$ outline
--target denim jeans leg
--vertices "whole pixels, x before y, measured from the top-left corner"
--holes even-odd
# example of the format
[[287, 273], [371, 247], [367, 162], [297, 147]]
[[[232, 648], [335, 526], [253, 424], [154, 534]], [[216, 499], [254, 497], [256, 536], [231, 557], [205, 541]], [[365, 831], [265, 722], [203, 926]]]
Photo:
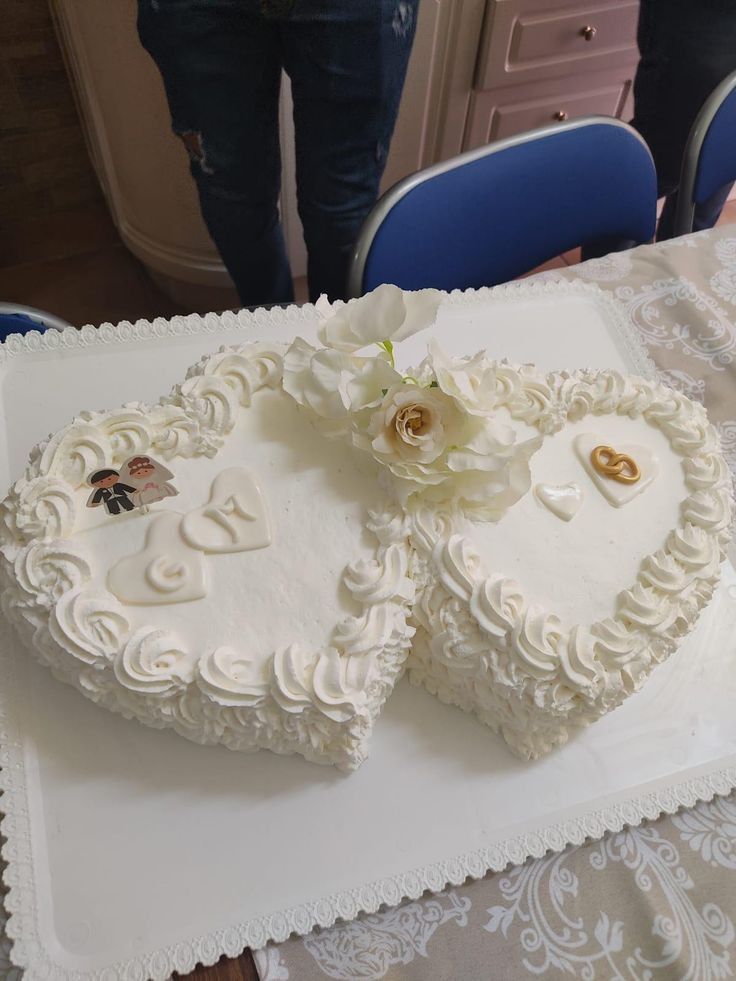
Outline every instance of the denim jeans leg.
[[[659, 197], [668, 197], [658, 227], [657, 240], [671, 238], [675, 198], [685, 145], [692, 125], [704, 102], [719, 83], [736, 68], [736, 8], [731, 0], [641, 0], [638, 42], [641, 56], [634, 83], [635, 116], [632, 122], [649, 144], [657, 168]], [[726, 195], [719, 192], [696, 209], [695, 229], [711, 227], [718, 219]]]
[[408, 61], [415, 32], [418, 0], [296, 0], [290, 16], [283, 24], [284, 65], [292, 81], [296, 143], [298, 204], [307, 246], [309, 291], [312, 301], [324, 292], [332, 299], [344, 298], [351, 254], [361, 226], [376, 201], [400, 101]]
[[139, 0], [138, 24], [141, 41], [159, 67], [164, 82], [175, 132], [180, 136], [190, 156], [192, 173], [197, 185], [203, 218], [245, 305], [293, 300], [291, 276], [278, 214], [280, 179], [280, 156], [278, 132], [278, 103], [282, 65], [280, 53], [279, 27], [262, 18], [257, 0]]

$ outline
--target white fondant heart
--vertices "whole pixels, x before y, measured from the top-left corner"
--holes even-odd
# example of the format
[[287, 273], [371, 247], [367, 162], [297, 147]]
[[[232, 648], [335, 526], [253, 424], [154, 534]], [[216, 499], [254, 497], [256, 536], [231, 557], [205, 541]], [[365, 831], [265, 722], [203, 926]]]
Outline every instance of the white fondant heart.
[[644, 446], [629, 444], [614, 446], [616, 452], [625, 454], [635, 461], [641, 473], [640, 479], [634, 483], [623, 483], [597, 471], [591, 460], [591, 453], [596, 446], [607, 444], [607, 439], [586, 432], [577, 436], [574, 441], [575, 451], [584, 468], [597, 488], [611, 505], [618, 508], [628, 503], [646, 489], [659, 473], [659, 462], [654, 453]]
[[560, 485], [544, 484], [540, 483], [535, 486], [534, 491], [537, 498], [549, 511], [562, 520], [569, 521], [575, 516], [583, 501], [583, 491], [577, 484], [571, 483]]
[[272, 543], [269, 522], [261, 492], [252, 475], [244, 469], [232, 468], [220, 472], [212, 483], [209, 502], [204, 507], [191, 511], [183, 518], [181, 531], [183, 538], [192, 548], [213, 553], [226, 553], [264, 548]]
[[148, 529], [143, 550], [136, 554], [123, 558], [109, 571], [107, 580], [108, 588], [122, 603], [148, 605], [186, 602], [202, 598], [206, 595], [205, 566], [202, 554], [188, 547], [181, 535], [182, 515], [172, 512], [164, 512], [152, 520]]

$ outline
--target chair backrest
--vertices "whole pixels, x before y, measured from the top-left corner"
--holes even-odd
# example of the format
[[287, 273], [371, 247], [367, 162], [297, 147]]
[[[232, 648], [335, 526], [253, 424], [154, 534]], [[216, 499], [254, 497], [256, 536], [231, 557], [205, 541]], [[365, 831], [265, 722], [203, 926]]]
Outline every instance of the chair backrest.
[[48, 312], [21, 304], [0, 302], [0, 342], [5, 340], [11, 334], [25, 334], [32, 330], [42, 331], [51, 328], [58, 330], [63, 330], [70, 326], [68, 322]]
[[348, 282], [349, 296], [358, 296], [387, 281], [408, 289], [431, 287], [447, 289], [486, 286], [510, 280], [570, 248], [610, 236], [642, 242], [653, 239], [656, 217], [656, 174], [649, 149], [638, 133], [626, 124], [608, 117], [588, 117], [535, 130], [468, 152], [407, 177], [385, 193], [366, 220], [356, 246]]
[[720, 83], [706, 101], [692, 126], [684, 152], [674, 225], [675, 236], [692, 232], [696, 204], [702, 203], [727, 184], [736, 180], [736, 71]]

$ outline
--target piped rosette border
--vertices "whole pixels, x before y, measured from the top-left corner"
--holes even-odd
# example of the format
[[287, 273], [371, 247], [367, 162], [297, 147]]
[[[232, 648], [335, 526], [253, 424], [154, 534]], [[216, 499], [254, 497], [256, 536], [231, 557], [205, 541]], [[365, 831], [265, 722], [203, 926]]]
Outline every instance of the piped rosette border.
[[[527, 423], [546, 436], [589, 415], [615, 414], [643, 419], [660, 429], [681, 459], [688, 495], [681, 504], [681, 519], [660, 550], [643, 558], [637, 580], [618, 596], [615, 615], [592, 624], [565, 627], [555, 613], [530, 604], [518, 582], [484, 568], [470, 540], [462, 534], [463, 511], [452, 504], [435, 507], [418, 500], [411, 509], [412, 540], [418, 554], [414, 573], [419, 596], [414, 613], [421, 626], [410, 658], [409, 677], [449, 703], [462, 707], [503, 736], [514, 753], [533, 759], [566, 742], [572, 732], [595, 721], [641, 687], [651, 670], [676, 649], [714, 593], [730, 537], [733, 506], [731, 476], [720, 450], [719, 439], [702, 406], [662, 384], [609, 370], [543, 374], [527, 366], [509, 374], [508, 392], [498, 401], [514, 419]], [[479, 359], [471, 369], [491, 377], [508, 369]], [[452, 368], [464, 384], [469, 358]]]
[[297, 641], [264, 661], [224, 646], [196, 653], [164, 629], [131, 626], [125, 609], [110, 592], [95, 585], [83, 546], [72, 538], [80, 500], [77, 491], [93, 469], [119, 466], [130, 455], [148, 453], [165, 460], [214, 456], [260, 389], [280, 389], [285, 345], [256, 342], [222, 350], [197, 362], [170, 395], [154, 405], [133, 403], [111, 412], [82, 412], [68, 425], [32, 450], [27, 468], [0, 506], [0, 573], [2, 577], [2, 609], [34, 656], [60, 679], [104, 707], [157, 728], [170, 727], [187, 738], [205, 744], [221, 743], [241, 752], [267, 748], [279, 753], [298, 752], [310, 760], [352, 770], [364, 760], [372, 724], [403, 670], [414, 629], [408, 620], [415, 591], [410, 576], [411, 553], [407, 528], [395, 505], [369, 515], [366, 524], [377, 540], [374, 558], [349, 565], [342, 581], [361, 612], [336, 625], [326, 649], [314, 651]]

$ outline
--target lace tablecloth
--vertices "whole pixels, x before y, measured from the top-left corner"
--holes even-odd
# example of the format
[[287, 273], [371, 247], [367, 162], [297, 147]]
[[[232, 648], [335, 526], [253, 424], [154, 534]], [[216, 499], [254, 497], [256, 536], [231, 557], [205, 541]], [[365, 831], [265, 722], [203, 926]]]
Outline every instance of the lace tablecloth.
[[[583, 846], [570, 848], [452, 890], [255, 952], [261, 981], [322, 981], [326, 978], [401, 981], [510, 981], [529, 978], [640, 981], [704, 981], [736, 975], [736, 793]], [[705, 403], [736, 476], [736, 225], [723, 227], [540, 275], [548, 279], [582, 279], [596, 283], [624, 304], [666, 383]]]
[[[669, 981], [704, 981], [736, 974], [736, 792], [672, 816], [537, 860], [430, 897], [258, 951], [255, 955], [261, 981], [314, 981], [326, 979], [388, 979], [392, 981], [513, 981], [532, 977]], [[736, 225], [724, 227], [541, 275], [547, 279], [583, 279], [598, 284], [624, 304], [665, 381], [706, 404], [736, 476]], [[244, 959], [197, 974], [201, 977], [249, 978], [250, 970]], [[9, 960], [9, 942], [0, 928], [0, 980], [21, 977]]]

